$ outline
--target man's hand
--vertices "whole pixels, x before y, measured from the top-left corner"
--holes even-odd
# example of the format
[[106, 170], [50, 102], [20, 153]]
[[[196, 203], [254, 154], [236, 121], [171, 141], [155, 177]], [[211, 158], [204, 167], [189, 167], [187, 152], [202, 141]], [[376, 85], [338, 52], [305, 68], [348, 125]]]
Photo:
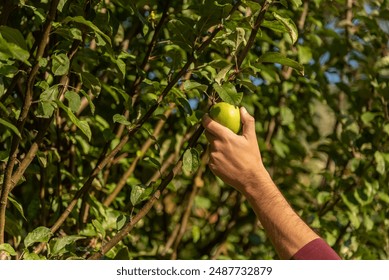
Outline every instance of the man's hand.
[[210, 144], [210, 157], [209, 166], [214, 174], [221, 178], [224, 182], [236, 188], [245, 194], [246, 188], [257, 184], [260, 175], [266, 173], [265, 169], [262, 162], [257, 140], [255, 129], [255, 119], [248, 113], [244, 107], [240, 107], [240, 111], [242, 124], [242, 135], [237, 135], [227, 128], [213, 120], [208, 115], [204, 116], [202, 123], [206, 130], [206, 136]]
[[280, 257], [284, 259], [289, 259], [307, 244], [319, 237], [293, 210], [276, 186], [263, 165], [257, 141], [255, 130], [255, 119], [242, 107], [240, 111], [243, 128], [242, 136], [235, 134], [227, 128], [214, 121], [207, 116], [204, 117], [203, 124], [206, 130], [206, 135], [210, 143], [210, 158], [209, 165], [214, 174], [221, 178], [224, 182], [234, 187], [245, 195], [262, 224]]

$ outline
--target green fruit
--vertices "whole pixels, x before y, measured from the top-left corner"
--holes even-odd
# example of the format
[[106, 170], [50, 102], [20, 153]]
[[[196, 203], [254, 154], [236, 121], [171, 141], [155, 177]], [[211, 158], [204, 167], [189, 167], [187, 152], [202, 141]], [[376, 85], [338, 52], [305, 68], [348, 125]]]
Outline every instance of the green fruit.
[[209, 115], [212, 119], [233, 131], [233, 132], [237, 134], [241, 128], [240, 111], [238, 107], [225, 102], [219, 102], [211, 107], [210, 112], [209, 110]]

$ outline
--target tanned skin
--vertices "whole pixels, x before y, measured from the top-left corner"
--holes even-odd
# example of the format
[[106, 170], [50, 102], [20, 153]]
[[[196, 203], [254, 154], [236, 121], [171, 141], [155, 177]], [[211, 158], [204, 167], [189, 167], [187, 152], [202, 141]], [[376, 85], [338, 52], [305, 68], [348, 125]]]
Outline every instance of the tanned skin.
[[206, 130], [206, 136], [210, 144], [210, 155], [209, 166], [213, 173], [220, 178], [227, 184], [232, 186], [244, 195], [252, 207], [281, 259], [288, 259], [292, 258], [294, 254], [309, 242], [319, 237], [301, 218], [292, 208], [277, 187], [270, 176], [263, 164], [255, 130], [255, 120], [247, 111], [243, 106], [240, 110], [242, 126], [242, 135], [237, 135], [227, 128], [214, 121], [207, 115], [204, 116], [202, 123]]

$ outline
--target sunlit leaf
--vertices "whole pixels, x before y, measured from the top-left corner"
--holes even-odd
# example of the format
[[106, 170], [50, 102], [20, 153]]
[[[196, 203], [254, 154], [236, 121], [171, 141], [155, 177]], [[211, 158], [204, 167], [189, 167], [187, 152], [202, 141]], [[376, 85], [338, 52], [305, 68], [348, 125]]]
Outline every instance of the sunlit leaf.
[[278, 63], [292, 68], [296, 70], [300, 75], [304, 75], [304, 68], [302, 65], [295, 61], [287, 57], [280, 53], [274, 52], [268, 52], [264, 54], [258, 59], [258, 62], [263, 63]]
[[106, 234], [106, 232], [103, 226], [100, 221], [96, 220], [98, 219], [93, 219], [92, 222], [93, 226], [94, 226], [98, 233], [100, 233], [101, 237], [104, 238], [105, 238]]
[[72, 123], [76, 125], [83, 133], [88, 139], [90, 142], [92, 135], [91, 130], [87, 121], [79, 120], [74, 114], [69, 107], [66, 107], [62, 102], [58, 101], [57, 100], [56, 104], [67, 113], [68, 116]]
[[276, 17], [274, 18], [284, 25], [285, 29], [286, 28], [289, 35], [293, 44], [295, 44], [297, 42], [298, 36], [298, 30], [295, 24], [292, 19], [284, 17], [279, 14], [275, 12], [273, 12], [273, 16]]
[[70, 236], [65, 236], [58, 238], [54, 240], [54, 244], [52, 248], [51, 249], [51, 255], [55, 255], [54, 256], [62, 254], [66, 252], [65, 246], [75, 243], [78, 239], [79, 240], [87, 238], [83, 236], [72, 235]]
[[236, 89], [234, 84], [228, 82], [226, 83], [221, 84], [223, 85], [216, 84], [218, 83], [213, 84], [213, 87], [223, 101], [237, 106], [240, 104], [243, 97], [243, 93], [238, 93]]
[[42, 226], [40, 227], [38, 227], [28, 234], [24, 240], [24, 244], [26, 248], [30, 247], [32, 245], [37, 242], [48, 242], [51, 237], [53, 234], [50, 229]]
[[17, 255], [14, 248], [9, 244], [7, 243], [2, 243], [4, 244], [0, 244], [0, 252], [3, 251], [7, 253], [12, 256], [16, 256]]
[[54, 75], [59, 76], [67, 74], [69, 70], [70, 61], [66, 54], [62, 53], [58, 54], [56, 54], [52, 56], [52, 71]]
[[65, 97], [68, 101], [69, 105], [69, 107], [72, 111], [73, 112], [77, 112], [81, 105], [81, 99], [78, 93], [77, 93], [73, 91], [68, 91], [65, 93]]
[[228, 72], [232, 67], [232, 65], [227, 65], [227, 66], [220, 70], [217, 75], [216, 74], [215, 80], [218, 85], [221, 85], [222, 83], [222, 81], [226, 81], [226, 76]]
[[197, 150], [193, 148], [190, 149], [189, 149], [184, 153], [183, 160], [183, 169], [186, 174], [193, 174], [198, 168], [200, 164], [199, 154]]
[[122, 115], [118, 114], [115, 114], [113, 117], [113, 121], [116, 123], [120, 123], [124, 125], [128, 126], [132, 125], [132, 123], [128, 121], [126, 117]]
[[32, 65], [27, 61], [30, 55], [27, 49], [27, 45], [24, 39], [22, 33], [18, 30], [4, 25], [0, 27], [0, 55], [2, 54], [14, 59], [19, 60], [28, 65]]
[[385, 174], [386, 168], [385, 161], [383, 155], [378, 151], [377, 150], [374, 154], [374, 156], [376, 164], [376, 168], [377, 172], [381, 174], [381, 175]]

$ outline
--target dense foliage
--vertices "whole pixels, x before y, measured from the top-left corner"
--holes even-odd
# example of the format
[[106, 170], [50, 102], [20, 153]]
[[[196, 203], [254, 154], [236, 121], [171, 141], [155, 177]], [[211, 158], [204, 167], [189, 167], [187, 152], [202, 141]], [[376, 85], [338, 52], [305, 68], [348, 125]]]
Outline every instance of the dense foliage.
[[28, 259], [106, 258], [111, 259], [273, 259], [278, 257], [244, 197], [215, 177], [207, 167], [207, 142], [199, 122], [212, 103], [220, 100], [244, 106], [255, 116], [259, 143], [265, 165], [279, 187], [299, 214], [345, 259], [389, 259], [389, 188], [387, 171], [389, 167], [389, 42], [389, 5], [387, 0], [312, 0], [251, 1], [247, 0], [133, 0], [3, 0], [0, 4], [0, 249], [3, 258]]

